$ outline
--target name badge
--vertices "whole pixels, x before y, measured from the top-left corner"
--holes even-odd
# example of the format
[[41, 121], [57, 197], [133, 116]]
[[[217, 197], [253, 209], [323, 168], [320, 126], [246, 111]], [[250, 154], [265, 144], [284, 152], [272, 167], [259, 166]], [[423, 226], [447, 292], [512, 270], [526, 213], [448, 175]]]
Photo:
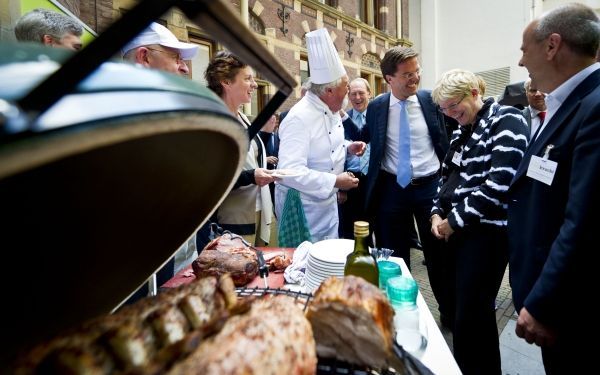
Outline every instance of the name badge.
[[536, 156], [532, 156], [528, 168], [527, 172], [527, 176], [550, 186], [553, 180], [556, 170], [557, 166], [557, 162], [540, 157]]
[[458, 166], [460, 166], [462, 158], [462, 152], [460, 152], [456, 151], [453, 156], [452, 159], [452, 163], [453, 163]]

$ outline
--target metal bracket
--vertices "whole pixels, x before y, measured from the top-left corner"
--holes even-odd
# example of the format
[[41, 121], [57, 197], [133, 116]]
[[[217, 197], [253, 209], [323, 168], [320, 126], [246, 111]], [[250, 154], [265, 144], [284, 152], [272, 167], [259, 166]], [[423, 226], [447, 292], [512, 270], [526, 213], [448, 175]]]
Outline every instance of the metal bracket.
[[282, 22], [282, 27], [280, 27], [280, 31], [285, 35], [283, 36], [287, 36], [288, 30], [285, 26], [286, 22], [289, 22], [290, 18], [290, 13], [287, 9], [285, 5], [286, 4], [281, 4], [281, 9], [278, 9], [277, 12], [278, 17]]
[[348, 51], [347, 52], [349, 57], [351, 57], [353, 52], [351, 51], [351, 47], [352, 47], [354, 43], [354, 39], [352, 36], [352, 32], [351, 34], [348, 30], [348, 34], [346, 37], [345, 41], [348, 47]]

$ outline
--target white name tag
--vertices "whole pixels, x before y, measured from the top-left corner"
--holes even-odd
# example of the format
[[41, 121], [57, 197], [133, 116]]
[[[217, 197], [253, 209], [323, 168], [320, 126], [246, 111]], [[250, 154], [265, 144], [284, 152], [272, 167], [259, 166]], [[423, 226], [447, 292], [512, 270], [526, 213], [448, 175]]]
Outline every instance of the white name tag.
[[557, 166], [557, 162], [540, 157], [536, 156], [532, 156], [528, 168], [527, 172], [527, 176], [546, 184], [550, 186], [553, 180], [556, 170]]
[[458, 166], [460, 166], [462, 158], [462, 152], [458, 152], [456, 151], [453, 156], [452, 159], [452, 163], [453, 163]]

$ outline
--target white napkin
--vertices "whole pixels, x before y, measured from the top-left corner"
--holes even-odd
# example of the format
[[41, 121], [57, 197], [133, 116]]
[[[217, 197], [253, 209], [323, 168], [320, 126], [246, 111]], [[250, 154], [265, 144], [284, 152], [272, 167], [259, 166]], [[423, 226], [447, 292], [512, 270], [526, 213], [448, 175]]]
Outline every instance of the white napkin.
[[307, 261], [308, 254], [313, 245], [310, 241], [303, 241], [297, 248], [294, 253], [293, 258], [292, 264], [285, 269], [284, 273], [284, 277], [287, 283], [300, 283], [300, 285], [304, 285], [304, 279]]

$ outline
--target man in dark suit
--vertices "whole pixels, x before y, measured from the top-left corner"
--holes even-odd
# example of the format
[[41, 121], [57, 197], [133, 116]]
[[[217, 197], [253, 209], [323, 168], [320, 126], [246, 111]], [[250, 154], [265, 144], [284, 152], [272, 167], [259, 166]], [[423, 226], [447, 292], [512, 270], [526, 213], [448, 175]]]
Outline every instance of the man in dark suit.
[[[367, 110], [366, 125], [360, 134], [361, 140], [370, 143], [371, 150], [365, 196], [365, 204], [369, 214], [374, 217], [376, 247], [394, 249], [394, 255], [402, 257], [410, 268], [411, 226], [415, 217], [423, 249], [431, 285], [442, 315], [449, 314], [445, 309], [442, 275], [443, 260], [439, 251], [437, 240], [433, 237], [429, 220], [433, 199], [436, 194], [439, 180], [439, 169], [448, 147], [444, 116], [432, 100], [430, 91], [418, 90], [421, 72], [417, 52], [408, 47], [394, 47], [387, 51], [381, 63], [381, 71], [392, 92], [382, 95], [371, 101]], [[400, 133], [409, 130], [410, 147], [401, 147]], [[407, 166], [402, 164], [403, 171], [398, 163], [409, 163], [408, 177], [403, 173]], [[399, 181], [398, 174], [406, 178]], [[403, 115], [404, 108], [408, 112]]]
[[526, 67], [536, 87], [546, 93], [547, 114], [544, 125], [531, 142], [513, 179], [509, 192], [508, 224], [510, 259], [510, 275], [515, 307], [519, 315], [515, 334], [541, 346], [545, 369], [548, 374], [587, 373], [593, 356], [592, 345], [583, 344], [598, 332], [596, 324], [597, 311], [585, 305], [585, 300], [591, 298], [589, 288], [597, 285], [597, 218], [600, 206], [600, 64], [595, 60], [600, 41], [600, 25], [598, 17], [591, 8], [580, 4], [572, 3], [554, 9], [528, 24], [523, 34], [521, 66]]
[[[346, 191], [338, 190], [338, 209], [340, 221], [339, 232], [340, 238], [354, 239], [354, 222], [358, 220], [368, 220], [364, 208], [365, 183], [366, 183], [370, 150], [368, 144], [365, 153], [360, 157], [352, 155], [346, 156], [345, 169], [359, 179], [359, 187]], [[371, 89], [367, 80], [359, 77], [352, 80], [349, 85], [349, 90], [348, 97], [352, 107], [343, 117], [343, 123], [345, 130], [345, 139], [351, 140], [350, 135], [350, 131], [346, 131], [350, 127], [358, 126], [361, 130], [366, 122], [367, 107], [371, 98]], [[369, 228], [372, 230], [372, 223]]]
[[532, 84], [531, 78], [528, 78], [524, 83], [524, 87], [528, 103], [528, 106], [523, 109], [522, 113], [526, 120], [530, 131], [530, 136], [534, 136], [537, 130], [544, 122], [546, 113], [545, 94], [538, 90], [536, 86]]

